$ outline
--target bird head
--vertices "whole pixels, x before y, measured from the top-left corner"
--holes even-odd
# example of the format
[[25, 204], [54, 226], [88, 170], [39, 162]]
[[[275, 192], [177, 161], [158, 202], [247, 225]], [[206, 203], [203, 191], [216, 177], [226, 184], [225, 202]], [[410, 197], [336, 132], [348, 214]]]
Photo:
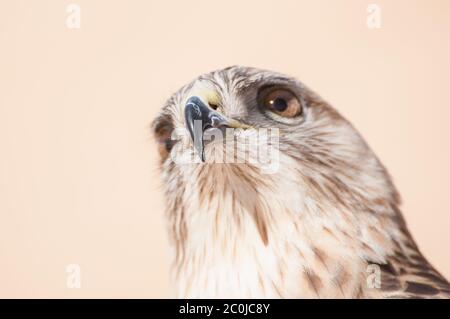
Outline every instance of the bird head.
[[[354, 127], [323, 99], [295, 78], [275, 72], [253, 68], [234, 66], [198, 77], [171, 96], [152, 125], [160, 153], [162, 174], [170, 211], [178, 211], [180, 207], [197, 212], [203, 208], [218, 209], [227, 205], [231, 212], [235, 204], [253, 216], [264, 243], [268, 240], [266, 222], [260, 221], [277, 217], [278, 212], [319, 217], [323, 224], [338, 224], [356, 218], [365, 212], [370, 214], [398, 204], [398, 197], [387, 172]], [[259, 149], [264, 149], [267, 156], [260, 156]]]
[[[234, 292], [239, 296], [362, 296], [379, 294], [365, 289], [367, 266], [384, 265], [384, 288], [388, 291], [405, 286], [409, 294], [427, 285], [414, 283], [399, 284], [392, 276], [396, 271], [391, 265], [397, 263], [400, 270], [406, 273], [404, 267], [431, 269], [414, 244], [399, 210], [400, 199], [386, 170], [354, 127], [324, 100], [296, 79], [279, 73], [251, 68], [234, 66], [198, 77], [171, 96], [151, 126], [159, 148], [170, 240], [174, 249], [173, 267], [179, 296], [227, 296]], [[446, 286], [446, 281], [433, 271], [433, 277], [425, 272], [426, 278], [436, 278]], [[440, 290], [427, 288], [424, 293], [435, 293]]]

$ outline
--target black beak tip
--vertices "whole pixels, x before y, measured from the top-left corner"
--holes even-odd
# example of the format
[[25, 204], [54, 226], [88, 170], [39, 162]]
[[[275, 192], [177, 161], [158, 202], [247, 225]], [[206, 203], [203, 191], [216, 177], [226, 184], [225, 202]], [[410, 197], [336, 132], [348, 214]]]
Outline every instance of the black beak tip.
[[219, 114], [204, 104], [200, 98], [196, 96], [192, 96], [187, 100], [184, 111], [185, 115], [186, 127], [187, 127], [194, 144], [194, 148], [195, 148], [202, 162], [205, 162], [204, 145], [204, 133], [208, 128], [217, 127], [222, 123], [226, 123], [225, 119]]
[[195, 148], [202, 162], [205, 162], [204, 147], [203, 134], [204, 130], [204, 126], [207, 124], [208, 116], [211, 110], [202, 102], [200, 98], [193, 96], [188, 99], [184, 110], [186, 126], [189, 132]]

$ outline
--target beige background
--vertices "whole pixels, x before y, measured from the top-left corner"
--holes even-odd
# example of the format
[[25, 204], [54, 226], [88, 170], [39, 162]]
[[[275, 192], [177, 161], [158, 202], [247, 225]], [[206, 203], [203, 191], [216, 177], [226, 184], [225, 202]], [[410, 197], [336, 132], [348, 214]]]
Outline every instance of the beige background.
[[[0, 0], [0, 297], [168, 297], [171, 293], [168, 279], [166, 241], [154, 146], [147, 127], [168, 95], [201, 73], [235, 64], [268, 68], [296, 76], [325, 97], [356, 125], [391, 172], [404, 200], [403, 210], [411, 230], [424, 253], [440, 271], [450, 278], [450, 148], [448, 140], [450, 132], [450, 1], [375, 0], [285, 1], [105, 1], [75, 0], [81, 7], [81, 29], [75, 30], [65, 27], [67, 1], [36, 1]], [[382, 8], [382, 29], [371, 30], [366, 27], [367, 5], [373, 1]], [[67, 289], [65, 266], [79, 263], [82, 271], [82, 289]]]

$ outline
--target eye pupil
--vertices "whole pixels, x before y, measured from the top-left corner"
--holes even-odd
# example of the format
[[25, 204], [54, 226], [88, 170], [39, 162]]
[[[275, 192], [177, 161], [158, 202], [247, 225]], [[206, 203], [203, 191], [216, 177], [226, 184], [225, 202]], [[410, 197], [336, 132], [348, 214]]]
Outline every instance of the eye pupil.
[[271, 101], [273, 103], [271, 103], [274, 109], [280, 112], [285, 111], [287, 109], [288, 105], [285, 99], [281, 98], [276, 98], [275, 100]]

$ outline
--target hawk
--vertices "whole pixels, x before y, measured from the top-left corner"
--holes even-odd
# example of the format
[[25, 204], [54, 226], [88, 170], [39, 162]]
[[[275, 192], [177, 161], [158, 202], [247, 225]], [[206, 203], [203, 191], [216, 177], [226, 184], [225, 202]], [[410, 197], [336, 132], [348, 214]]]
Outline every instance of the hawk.
[[[166, 216], [172, 254], [171, 273], [177, 296], [184, 298], [449, 298], [450, 284], [422, 255], [408, 230], [399, 208], [400, 198], [386, 169], [354, 127], [322, 98], [296, 79], [276, 72], [246, 67], [234, 66], [200, 76], [171, 96], [152, 124], [152, 128], [160, 155], [160, 169], [166, 204]], [[275, 170], [264, 170], [264, 155], [260, 161], [254, 149], [268, 147], [274, 155]], [[273, 129], [275, 138], [267, 137]]]

